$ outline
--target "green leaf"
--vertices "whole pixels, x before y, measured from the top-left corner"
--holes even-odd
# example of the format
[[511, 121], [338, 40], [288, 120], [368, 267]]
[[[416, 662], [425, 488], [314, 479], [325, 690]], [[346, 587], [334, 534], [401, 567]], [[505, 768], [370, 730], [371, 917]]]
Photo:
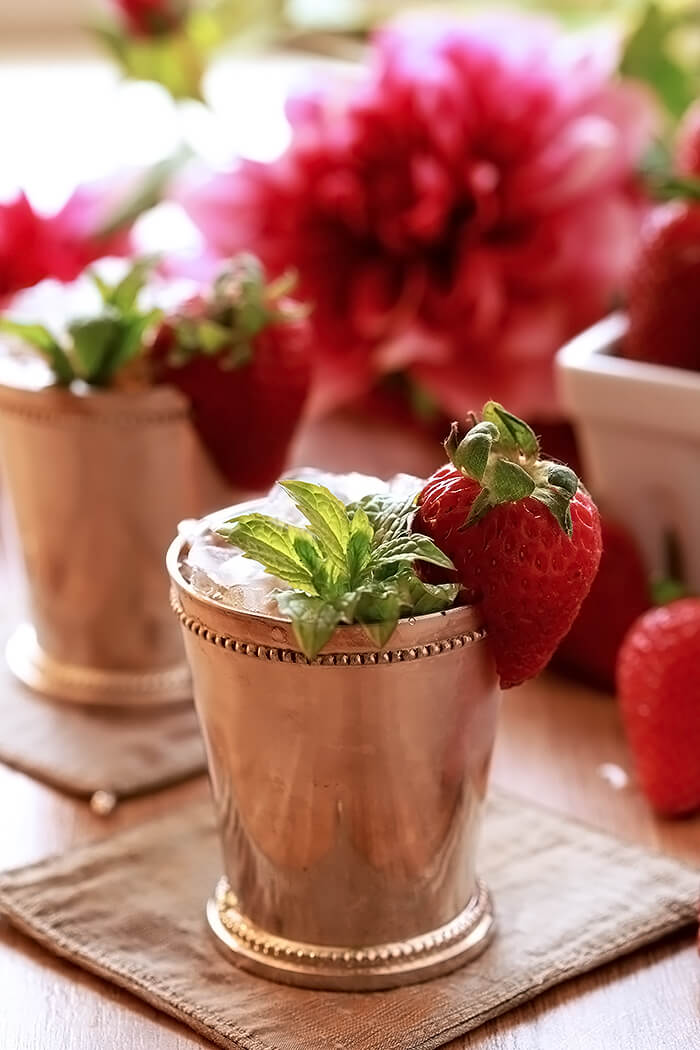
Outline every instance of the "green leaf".
[[481, 481], [488, 464], [493, 442], [499, 438], [498, 428], [494, 424], [487, 422], [483, 422], [474, 426], [461, 441], [453, 453], [452, 461], [455, 467], [464, 471], [476, 480]]
[[[219, 527], [218, 533], [240, 547], [246, 556], [260, 562], [269, 572], [289, 582], [294, 589], [277, 595], [280, 611], [291, 619], [300, 646], [307, 657], [314, 658], [340, 623], [360, 623], [375, 645], [382, 647], [393, 632], [400, 616], [442, 610], [454, 602], [460, 589], [457, 584], [431, 585], [419, 580], [412, 568], [416, 560], [428, 561], [452, 571], [452, 562], [427, 536], [409, 533], [415, 498], [397, 500], [391, 496], [369, 497], [347, 508], [324, 487], [291, 480], [280, 483], [306, 515], [311, 526], [306, 531], [260, 514], [243, 515]], [[372, 517], [384, 528], [384, 540], [377, 546]], [[334, 545], [336, 559], [329, 556], [329, 545]]]
[[118, 284], [111, 289], [108, 302], [120, 312], [125, 313], [133, 311], [136, 307], [139, 295], [148, 282], [148, 278], [155, 262], [150, 259], [141, 259], [136, 262]]
[[535, 488], [535, 482], [528, 472], [516, 463], [503, 459], [499, 459], [495, 463], [489, 479], [491, 494], [491, 501], [495, 503], [514, 502], [531, 495]]
[[399, 573], [397, 580], [398, 592], [404, 614], [422, 615], [441, 611], [452, 605], [458, 597], [460, 587], [459, 583], [430, 584], [420, 579], [414, 571], [406, 570]]
[[294, 631], [302, 651], [308, 659], [313, 660], [332, 636], [340, 620], [339, 611], [333, 604], [323, 599], [291, 591], [284, 591], [277, 596], [277, 604], [282, 614], [289, 617]]
[[551, 485], [560, 488], [572, 498], [577, 492], [579, 484], [578, 478], [574, 471], [570, 468], [564, 465], [554, 464], [549, 470], [547, 481]]
[[374, 545], [378, 546], [392, 537], [409, 531], [412, 518], [415, 512], [418, 491], [406, 497], [397, 497], [388, 493], [375, 494], [366, 496], [348, 507], [349, 513], [355, 513], [357, 509], [361, 509], [365, 512], [374, 531]]
[[570, 497], [559, 490], [539, 487], [532, 493], [532, 497], [542, 503], [552, 514], [569, 539], [574, 531], [570, 509]]
[[301, 532], [293, 538], [293, 543], [294, 549], [301, 562], [309, 571], [312, 575], [317, 572], [323, 563], [323, 558], [312, 538], [304, 532]]
[[372, 545], [374, 537], [374, 531], [366, 512], [359, 506], [353, 514], [346, 554], [347, 572], [351, 588], [358, 584], [369, 565]]
[[163, 316], [163, 310], [155, 308], [144, 314], [136, 315], [124, 323], [121, 342], [110, 361], [110, 378], [126, 364], [141, 353], [149, 330], [159, 323]]
[[403, 562], [424, 561], [448, 569], [455, 569], [452, 561], [437, 546], [429, 537], [415, 533], [387, 540], [373, 551], [372, 560], [375, 565], [379, 566]]
[[75, 377], [74, 371], [69, 358], [65, 351], [49, 330], [40, 324], [17, 322], [7, 318], [0, 318], [0, 330], [18, 337], [37, 350], [44, 357], [51, 369], [57, 382], [61, 385], [69, 385]]
[[483, 487], [479, 494], [473, 502], [466, 520], [459, 530], [462, 531], [472, 524], [478, 521], [491, 509], [494, 504], [489, 489]]
[[311, 531], [319, 543], [323, 551], [341, 571], [347, 571], [347, 549], [350, 536], [350, 522], [345, 505], [324, 486], [297, 480], [285, 480], [278, 482], [290, 496], [296, 505], [308, 520]]
[[117, 315], [100, 317], [74, 321], [69, 326], [68, 330], [73, 342], [73, 353], [76, 363], [76, 370], [79, 376], [89, 383], [100, 385], [107, 381], [109, 374], [109, 359], [117, 350], [122, 334], [122, 321]]
[[246, 558], [260, 562], [268, 573], [285, 581], [294, 587], [314, 595], [316, 590], [312, 574], [302, 560], [295, 546], [296, 541], [308, 539], [302, 530], [262, 514], [250, 514], [231, 519], [215, 530], [232, 544], [240, 548]]
[[395, 629], [400, 615], [400, 600], [396, 587], [380, 587], [370, 585], [360, 590], [355, 612], [355, 618], [363, 627], [365, 632], [378, 647], [383, 647]]
[[484, 421], [493, 423], [498, 429], [501, 439], [506, 446], [519, 449], [526, 456], [536, 458], [539, 452], [539, 442], [532, 428], [525, 422], [509, 412], [496, 402], [490, 401], [485, 405], [482, 413]]

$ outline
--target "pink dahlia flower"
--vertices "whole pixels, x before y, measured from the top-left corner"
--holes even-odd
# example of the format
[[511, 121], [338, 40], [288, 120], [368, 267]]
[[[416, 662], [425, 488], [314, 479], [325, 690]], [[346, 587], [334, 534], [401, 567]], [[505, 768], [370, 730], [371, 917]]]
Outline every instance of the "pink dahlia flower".
[[74, 280], [89, 263], [102, 256], [125, 254], [129, 247], [129, 234], [122, 230], [106, 235], [99, 234], [100, 223], [105, 219], [105, 195], [103, 187], [85, 186], [76, 190], [61, 210], [53, 215], [45, 216], [35, 212], [25, 194], [19, 193], [10, 203], [0, 204], [0, 303], [21, 289], [30, 287], [49, 277], [66, 282]]
[[643, 203], [633, 172], [651, 136], [654, 109], [642, 86], [615, 77], [615, 48], [565, 36], [551, 22], [511, 16], [476, 22], [411, 21], [388, 28], [377, 36], [369, 75], [347, 98], [325, 92], [290, 103], [293, 138], [288, 150], [274, 163], [245, 162], [235, 171], [185, 195], [184, 202], [213, 249], [224, 256], [244, 248], [255, 251], [273, 273], [297, 267], [302, 297], [313, 301], [317, 352], [316, 408], [325, 408], [367, 392], [383, 375], [403, 373], [432, 395], [447, 414], [457, 415], [493, 396], [520, 414], [552, 414], [552, 357], [570, 335], [604, 314], [622, 281], [634, 248]]

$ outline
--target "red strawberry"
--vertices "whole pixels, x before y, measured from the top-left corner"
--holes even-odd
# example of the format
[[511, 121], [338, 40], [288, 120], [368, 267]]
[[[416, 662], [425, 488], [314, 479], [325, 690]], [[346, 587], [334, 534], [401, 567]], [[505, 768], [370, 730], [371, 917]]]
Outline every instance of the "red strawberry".
[[272, 484], [282, 471], [292, 437], [301, 417], [311, 377], [311, 331], [304, 307], [282, 294], [288, 287], [288, 283], [265, 286], [263, 273], [256, 259], [248, 256], [239, 257], [218, 279], [211, 294], [189, 300], [177, 315], [163, 322], [150, 352], [157, 381], [178, 386], [191, 400], [193, 421], [207, 450], [228, 482], [245, 489], [262, 489]]
[[606, 690], [614, 691], [616, 658], [625, 634], [631, 625], [651, 604], [646, 568], [634, 539], [622, 526], [603, 517], [601, 521], [602, 553], [598, 572], [570, 630], [560, 644], [551, 664], [558, 669]]
[[700, 678], [697, 673], [700, 662], [700, 598], [685, 598], [646, 612], [631, 628], [620, 651], [617, 667], [617, 681], [621, 713], [629, 745], [634, 757], [640, 784], [653, 807], [663, 815], [681, 815], [700, 808]]
[[658, 209], [645, 233], [630, 281], [628, 293], [629, 330], [622, 349], [625, 356], [638, 360], [700, 371], [700, 293], [700, 205], [673, 202]]
[[419, 496], [414, 529], [430, 536], [455, 564], [458, 578], [473, 598], [480, 599], [503, 689], [511, 687], [538, 673], [548, 663], [556, 646], [569, 629], [597, 571], [601, 550], [600, 524], [597, 509], [571, 469], [539, 458], [539, 442], [530, 427], [491, 401], [484, 407], [482, 423], [473, 424], [463, 437], [456, 423], [445, 445], [453, 466], [444, 466], [429, 479]]

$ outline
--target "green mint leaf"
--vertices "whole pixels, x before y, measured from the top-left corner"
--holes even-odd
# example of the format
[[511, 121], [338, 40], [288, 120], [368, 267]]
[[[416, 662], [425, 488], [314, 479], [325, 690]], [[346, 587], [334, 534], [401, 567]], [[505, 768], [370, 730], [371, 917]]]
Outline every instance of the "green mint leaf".
[[136, 261], [126, 275], [112, 288], [107, 302], [122, 313], [130, 313], [137, 310], [137, 301], [142, 290], [146, 287], [150, 275], [155, 263], [153, 259], [144, 258]]
[[108, 385], [122, 368], [141, 353], [147, 331], [162, 318], [162, 310], [154, 309], [145, 313], [121, 314], [115, 306], [109, 306], [102, 317], [74, 321], [69, 327], [78, 374], [88, 383], [100, 386]]
[[397, 625], [401, 609], [401, 604], [396, 585], [387, 585], [370, 584], [359, 590], [357, 603], [355, 609], [355, 620], [361, 624], [365, 632], [377, 647], [383, 647], [391, 636]]
[[113, 286], [108, 283], [97, 271], [90, 271], [88, 275], [99, 293], [103, 303], [106, 306], [111, 305], [111, 298], [113, 290]]
[[526, 456], [536, 458], [539, 452], [539, 443], [537, 437], [531, 427], [525, 422], [512, 414], [496, 402], [490, 401], [485, 404], [483, 411], [483, 420], [494, 424], [498, 429], [502, 442], [508, 447], [517, 448]]
[[281, 613], [291, 620], [293, 629], [302, 651], [308, 659], [313, 660], [332, 636], [340, 620], [340, 614], [337, 608], [331, 603], [320, 598], [285, 590], [277, 596], [277, 603]]
[[[442, 610], [454, 603], [460, 589], [457, 584], [430, 585], [418, 579], [413, 566], [416, 561], [427, 561], [452, 571], [452, 562], [427, 536], [409, 533], [416, 497], [397, 500], [391, 496], [369, 497], [347, 508], [322, 486], [290, 480], [280, 483], [309, 520], [309, 529], [300, 529], [260, 514], [243, 515], [226, 523], [216, 530], [249, 557], [261, 563], [268, 572], [286, 581], [295, 589], [277, 594], [279, 610], [290, 619], [302, 652], [312, 660], [328, 641], [339, 624], [359, 623], [376, 647], [383, 647], [393, 632], [401, 616]], [[372, 518], [381, 526], [383, 539], [378, 545]]]
[[362, 509], [366, 514], [374, 531], [374, 545], [378, 546], [392, 537], [409, 531], [412, 517], [415, 512], [416, 493], [406, 497], [397, 497], [387, 493], [367, 495], [347, 509], [354, 514], [358, 509]]
[[339, 614], [339, 622], [347, 624], [352, 624], [356, 622], [356, 611], [360, 596], [361, 591], [346, 591], [334, 599], [333, 603]]
[[370, 622], [362, 622], [363, 629], [365, 633], [378, 648], [383, 648], [386, 644], [395, 630], [398, 623], [398, 617], [395, 619], [385, 619], [384, 621]]
[[262, 514], [250, 514], [231, 519], [217, 529], [217, 533], [239, 548], [246, 557], [262, 564], [266, 572], [283, 580], [293, 587], [314, 595], [316, 590], [312, 573], [302, 559], [295, 545], [298, 540], [308, 540], [304, 531]]
[[300, 530], [298, 535], [293, 540], [294, 548], [304, 566], [308, 569], [311, 575], [315, 592], [321, 597], [331, 599], [347, 588], [347, 580], [339, 579], [337, 571], [323, 556], [311, 534]]
[[311, 537], [303, 532], [293, 537], [293, 547], [301, 562], [309, 571], [313, 575], [320, 569], [323, 564], [323, 558], [317, 546]]
[[345, 505], [325, 487], [308, 482], [296, 480], [285, 480], [279, 482], [308, 521], [312, 533], [321, 546], [323, 551], [342, 572], [347, 571], [347, 549], [350, 536], [350, 522]]
[[17, 337], [38, 351], [44, 357], [52, 371], [57, 382], [61, 385], [69, 385], [75, 377], [75, 373], [66, 352], [48, 329], [40, 324], [17, 322], [7, 318], [0, 318], [0, 330]]
[[160, 321], [164, 312], [156, 308], [147, 313], [134, 315], [132, 318], [123, 320], [120, 339], [107, 363], [108, 373], [108, 381], [112, 379], [117, 372], [140, 354], [145, 342], [147, 331]]
[[456, 583], [436, 584], [429, 584], [418, 577], [415, 572], [409, 569], [403, 569], [396, 578], [397, 586], [403, 614], [422, 615], [441, 611], [452, 605], [459, 595], [460, 585]]
[[370, 564], [371, 551], [374, 535], [374, 531], [366, 513], [362, 508], [357, 508], [354, 513], [351, 524], [350, 535], [346, 551], [347, 571], [351, 587], [357, 585]]
[[443, 553], [431, 539], [421, 534], [415, 533], [387, 540], [373, 551], [372, 560], [376, 566], [391, 565], [397, 562], [405, 562], [424, 561], [448, 569], [454, 569], [454, 565], [447, 555]]
[[107, 380], [111, 371], [109, 365], [110, 359], [118, 350], [122, 334], [122, 323], [118, 316], [105, 316], [81, 320], [77, 320], [71, 323], [68, 330], [72, 340], [77, 374], [87, 382], [96, 385], [103, 385]]

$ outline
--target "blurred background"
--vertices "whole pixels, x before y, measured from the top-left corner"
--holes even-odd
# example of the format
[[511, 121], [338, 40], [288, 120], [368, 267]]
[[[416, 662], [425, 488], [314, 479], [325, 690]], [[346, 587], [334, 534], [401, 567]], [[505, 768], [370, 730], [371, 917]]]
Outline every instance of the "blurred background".
[[[241, 479], [238, 462], [227, 478], [237, 489], [264, 489], [287, 462], [389, 475], [400, 469], [427, 476], [440, 462], [446, 426], [494, 398], [534, 424], [547, 454], [577, 468], [603, 509], [605, 549], [602, 568], [561, 665], [611, 691], [617, 650], [630, 623], [652, 602], [700, 590], [700, 504], [687, 478], [697, 475], [700, 353], [700, 5], [683, 0], [417, 3], [321, 0], [0, 0], [0, 307], [14, 312], [25, 293], [49, 278], [68, 283], [102, 256], [158, 256], [159, 279], [209, 282], [223, 261], [241, 252], [255, 253], [274, 282], [287, 270], [296, 273], [296, 294], [310, 306], [309, 380], [283, 391], [278, 369], [256, 378], [260, 410], [246, 416], [262, 435], [255, 447], [276, 444], [274, 461]], [[201, 438], [226, 438], [232, 413], [214, 372], [197, 425]], [[172, 370], [163, 381], [182, 386], [197, 408], [185, 371]], [[270, 421], [266, 386], [286, 408]], [[47, 320], [48, 298], [31, 306], [30, 319]], [[203, 314], [202, 339], [222, 318]], [[39, 331], [40, 352], [56, 345]], [[583, 333], [571, 357], [560, 351]], [[143, 337], [144, 358], [155, 344]]]

